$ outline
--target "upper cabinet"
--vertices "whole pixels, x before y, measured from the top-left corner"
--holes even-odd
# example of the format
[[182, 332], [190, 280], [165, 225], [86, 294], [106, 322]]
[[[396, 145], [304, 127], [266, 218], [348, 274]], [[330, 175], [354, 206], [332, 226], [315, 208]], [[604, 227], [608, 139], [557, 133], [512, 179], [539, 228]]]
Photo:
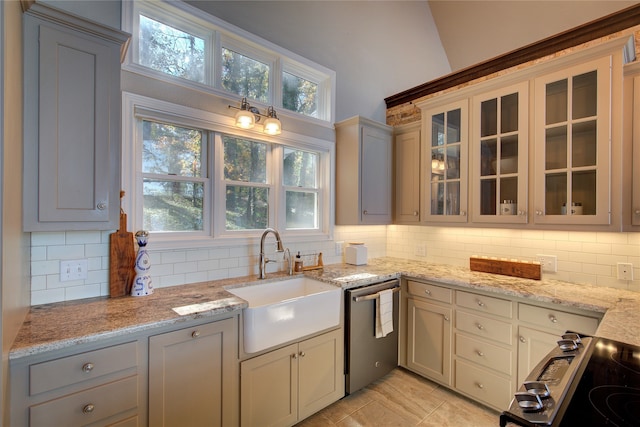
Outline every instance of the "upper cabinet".
[[120, 60], [128, 39], [128, 34], [65, 13], [35, 2], [24, 16], [24, 186], [23, 211], [25, 231], [104, 230], [117, 229], [120, 209]]
[[[640, 171], [640, 159], [631, 144], [640, 145], [640, 132], [630, 122], [638, 123], [640, 66], [623, 66], [629, 37], [621, 37], [593, 46], [435, 95], [416, 103], [421, 112], [421, 222], [445, 224], [466, 223], [477, 225], [502, 226], [524, 225], [529, 228], [597, 230], [610, 231], [630, 229], [640, 224], [640, 189], [633, 185]], [[398, 214], [407, 205], [405, 189], [396, 188], [396, 199], [404, 204], [397, 207], [396, 222], [407, 223], [406, 217]], [[403, 181], [402, 171], [396, 170], [396, 180]]]
[[416, 224], [420, 222], [420, 139], [421, 133], [419, 123], [416, 123], [405, 126], [394, 128], [394, 160], [395, 192], [394, 215], [395, 223], [410, 224]]
[[432, 108], [422, 108], [424, 144], [422, 159], [422, 180], [424, 187], [423, 219], [427, 222], [467, 222], [468, 127], [468, 99]]
[[536, 106], [535, 121], [535, 171], [536, 189], [534, 205], [536, 223], [563, 224], [609, 224], [611, 211], [610, 197], [611, 136], [610, 131], [611, 57], [604, 58], [548, 74], [535, 80], [535, 102]]
[[524, 82], [517, 85], [495, 90], [473, 97], [473, 115], [478, 119], [473, 121], [471, 149], [472, 169], [473, 173], [470, 186], [473, 197], [472, 222], [527, 223], [528, 155], [528, 124], [529, 120], [528, 109], [529, 100], [528, 93], [528, 84]]
[[336, 225], [374, 224], [391, 224], [392, 178], [392, 127], [360, 117], [355, 117], [336, 124]]

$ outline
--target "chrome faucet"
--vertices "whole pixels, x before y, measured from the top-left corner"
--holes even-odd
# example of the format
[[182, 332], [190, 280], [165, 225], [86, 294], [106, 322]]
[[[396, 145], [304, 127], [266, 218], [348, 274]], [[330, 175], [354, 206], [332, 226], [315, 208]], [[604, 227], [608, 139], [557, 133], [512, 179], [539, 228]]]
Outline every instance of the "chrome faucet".
[[[266, 278], [266, 274], [265, 267], [267, 263], [271, 262], [275, 262], [275, 260], [271, 260], [266, 257], [264, 251], [264, 245], [265, 239], [268, 233], [274, 233], [277, 243], [277, 252], [285, 252], [280, 236], [277, 230], [270, 228], [266, 228], [261, 237], [260, 245], [259, 266], [259, 279], [263, 279]], [[289, 265], [289, 271], [292, 271], [291, 266], [291, 257], [289, 251], [289, 257], [288, 261]]]

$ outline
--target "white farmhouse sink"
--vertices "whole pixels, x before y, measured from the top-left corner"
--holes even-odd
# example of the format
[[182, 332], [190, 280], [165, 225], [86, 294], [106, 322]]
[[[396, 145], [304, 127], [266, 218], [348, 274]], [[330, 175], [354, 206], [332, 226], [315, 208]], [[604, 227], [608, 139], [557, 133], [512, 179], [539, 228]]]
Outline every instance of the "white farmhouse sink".
[[227, 289], [231, 293], [247, 301], [250, 307], [243, 309], [243, 323], [244, 350], [249, 354], [284, 343], [338, 325], [340, 320], [340, 314], [342, 289], [333, 285], [304, 277], [297, 278]]

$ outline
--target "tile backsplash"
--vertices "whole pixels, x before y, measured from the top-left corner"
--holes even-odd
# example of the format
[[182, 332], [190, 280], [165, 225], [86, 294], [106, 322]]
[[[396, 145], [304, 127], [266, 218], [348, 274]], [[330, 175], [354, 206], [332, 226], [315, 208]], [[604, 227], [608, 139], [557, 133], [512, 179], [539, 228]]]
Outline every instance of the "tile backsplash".
[[[303, 254], [322, 252], [325, 265], [342, 262], [343, 256], [335, 254], [335, 242], [363, 242], [367, 245], [369, 258], [387, 256], [460, 266], [468, 264], [470, 255], [480, 255], [535, 260], [537, 254], [557, 255], [558, 273], [544, 273], [542, 277], [640, 291], [640, 233], [616, 233], [513, 230], [391, 225], [387, 226], [335, 226], [334, 240], [298, 242], [289, 244], [283, 239], [294, 255], [298, 250]], [[34, 232], [31, 236], [31, 305], [108, 295], [109, 232]], [[156, 288], [224, 278], [257, 274], [259, 248], [255, 245], [203, 248], [184, 250], [153, 250], [152, 239], [148, 245], [152, 263], [152, 279]], [[88, 279], [60, 283], [60, 260], [88, 259]], [[617, 280], [616, 276], [616, 262], [632, 263], [634, 267], [634, 281]], [[269, 271], [287, 268], [284, 262], [269, 265]]]

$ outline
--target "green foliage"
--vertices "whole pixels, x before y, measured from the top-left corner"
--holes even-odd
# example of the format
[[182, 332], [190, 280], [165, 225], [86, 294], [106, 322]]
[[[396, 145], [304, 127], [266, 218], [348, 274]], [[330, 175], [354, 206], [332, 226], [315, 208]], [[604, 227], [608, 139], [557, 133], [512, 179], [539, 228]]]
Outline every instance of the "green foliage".
[[238, 53], [226, 48], [222, 48], [222, 87], [227, 90], [238, 95], [263, 102], [268, 104], [269, 76], [269, 66], [263, 63]]
[[283, 108], [309, 116], [313, 117], [317, 117], [317, 103], [318, 85], [314, 83], [291, 74], [284, 72], [282, 81], [283, 89]]

